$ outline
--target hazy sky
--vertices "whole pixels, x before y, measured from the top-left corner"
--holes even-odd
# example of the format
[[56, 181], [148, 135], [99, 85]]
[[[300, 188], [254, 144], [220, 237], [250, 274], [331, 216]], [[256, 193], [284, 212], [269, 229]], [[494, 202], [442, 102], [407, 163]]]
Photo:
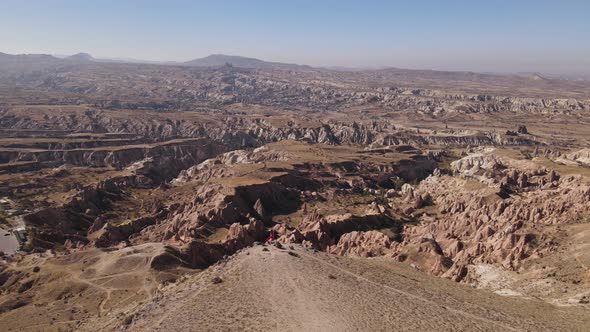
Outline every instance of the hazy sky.
[[126, 57], [143, 59], [184, 61], [214, 53], [220, 53], [256, 57], [267, 60], [318, 65], [349, 66], [394, 66], [398, 67], [486, 71], [590, 72], [590, 0], [496, 0], [478, 1], [412, 0], [398, 1], [296, 0], [188, 1], [62, 0], [0, 0], [0, 53], [34, 53], [71, 54], [83, 51], [98, 57]]

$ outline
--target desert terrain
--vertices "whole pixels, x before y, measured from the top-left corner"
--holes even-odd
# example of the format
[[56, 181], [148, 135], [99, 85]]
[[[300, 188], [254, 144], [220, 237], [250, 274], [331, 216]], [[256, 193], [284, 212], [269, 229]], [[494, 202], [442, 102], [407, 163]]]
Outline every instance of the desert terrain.
[[397, 69], [361, 70], [332, 70], [217, 55], [184, 63], [167, 64], [105, 63], [86, 56], [0, 55], [0, 328], [7, 331], [197, 331], [356, 331], [361, 330], [586, 331], [590, 322], [590, 82], [549, 78], [537, 74], [505, 75]]

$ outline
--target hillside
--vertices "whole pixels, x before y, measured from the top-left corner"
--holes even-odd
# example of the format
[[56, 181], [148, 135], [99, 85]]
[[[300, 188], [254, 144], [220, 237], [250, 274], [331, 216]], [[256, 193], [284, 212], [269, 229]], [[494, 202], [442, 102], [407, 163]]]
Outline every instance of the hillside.
[[[558, 308], [534, 299], [519, 299], [501, 296], [427, 276], [407, 266], [382, 259], [368, 259], [335, 257], [296, 246], [291, 249], [272, 246], [257, 246], [242, 251], [230, 259], [217, 264], [200, 274], [189, 277], [167, 287], [153, 301], [117, 316], [112, 314], [103, 321], [81, 326], [81, 330], [118, 330], [122, 327], [131, 331], [218, 331], [221, 326], [227, 330], [256, 331], [335, 331], [420, 330], [457, 331], [581, 331], [590, 324], [590, 317], [580, 308]], [[217, 284], [211, 280], [219, 276], [223, 281]]]
[[304, 65], [291, 64], [275, 62], [269, 62], [254, 58], [219, 54], [214, 54], [206, 57], [184, 62], [185, 65], [203, 67], [216, 67], [230, 64], [236, 67], [263, 69], [289, 69], [293, 70], [312, 69], [312, 67]]

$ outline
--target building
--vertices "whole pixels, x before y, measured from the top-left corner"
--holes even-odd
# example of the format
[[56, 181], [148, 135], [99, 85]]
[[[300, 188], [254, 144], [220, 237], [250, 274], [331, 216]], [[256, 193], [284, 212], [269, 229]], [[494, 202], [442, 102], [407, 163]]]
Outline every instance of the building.
[[13, 228], [12, 232], [18, 241], [21, 245], [27, 242], [27, 234], [26, 229], [24, 226], [20, 226], [20, 227]]

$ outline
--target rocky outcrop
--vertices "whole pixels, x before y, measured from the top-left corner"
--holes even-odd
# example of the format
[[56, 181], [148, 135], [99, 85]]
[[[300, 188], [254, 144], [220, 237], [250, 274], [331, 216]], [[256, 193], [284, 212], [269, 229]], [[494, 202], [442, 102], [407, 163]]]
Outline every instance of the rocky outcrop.
[[142, 241], [170, 241], [180, 243], [188, 243], [196, 239], [203, 239], [212, 234], [216, 228], [229, 226], [235, 223], [245, 223], [253, 217], [264, 222], [269, 227], [273, 225], [270, 217], [276, 214], [287, 214], [297, 210], [300, 204], [300, 191], [286, 187], [279, 183], [273, 182], [259, 184], [244, 185], [229, 189], [230, 193], [221, 184], [213, 183], [203, 185], [198, 189], [192, 202], [171, 207], [168, 216], [161, 222], [146, 229], [141, 236]]
[[[32, 247], [51, 248], [57, 243], [66, 243], [70, 246], [77, 247], [88, 243], [87, 233], [89, 229], [96, 232], [98, 227], [103, 228], [100, 236], [92, 242], [99, 246], [107, 246], [128, 239], [130, 235], [138, 232], [142, 229], [155, 223], [155, 219], [151, 217], [142, 218], [120, 225], [112, 225], [104, 222], [99, 225], [95, 223], [95, 218], [104, 212], [109, 210], [112, 202], [124, 198], [128, 189], [133, 188], [152, 188], [177, 176], [180, 171], [217, 153], [224, 147], [205, 141], [201, 141], [196, 145], [190, 144], [187, 151], [181, 146], [172, 146], [169, 152], [166, 147], [162, 147], [161, 155], [156, 155], [132, 163], [134, 156], [125, 156], [124, 164], [129, 164], [126, 170], [132, 175], [107, 178], [96, 185], [83, 188], [71, 197], [68, 202], [58, 207], [53, 207], [39, 210], [24, 216], [25, 224], [31, 228], [31, 235]], [[158, 152], [149, 150], [148, 155]]]
[[453, 171], [460, 174], [474, 176], [481, 172], [498, 170], [499, 169], [506, 167], [498, 156], [488, 153], [489, 154], [481, 153], [475, 153], [460, 159], [452, 162], [451, 165]]
[[120, 183], [128, 181], [124, 178], [112, 179], [101, 182], [95, 186], [85, 188], [71, 198], [69, 202], [59, 207], [42, 209], [33, 213], [24, 216], [23, 220], [29, 228], [31, 233], [30, 240], [33, 248], [53, 248], [56, 243], [64, 244], [67, 241], [71, 243], [85, 244], [89, 242], [86, 236], [87, 231], [94, 223], [94, 218], [103, 211], [108, 210], [112, 201], [120, 199], [124, 192]]
[[[273, 229], [281, 243], [302, 243], [334, 254], [369, 257], [376, 256], [387, 256], [399, 261], [405, 262], [429, 273], [458, 281], [468, 278], [470, 264], [494, 264], [509, 270], [519, 270], [526, 260], [546, 255], [556, 250], [558, 244], [550, 231], [539, 232], [539, 225], [570, 223], [583, 220], [583, 216], [590, 214], [590, 184], [580, 177], [559, 175], [555, 170], [549, 170], [526, 161], [494, 156], [490, 151], [472, 154], [451, 164], [454, 175], [437, 172], [415, 185], [405, 184], [400, 188], [385, 192], [384, 199], [371, 203], [366, 215], [356, 216], [349, 214], [323, 216], [311, 211], [296, 228], [278, 224]], [[412, 222], [401, 224], [388, 216], [395, 213], [407, 216]], [[341, 171], [359, 172], [358, 164], [337, 165]], [[381, 233], [379, 229], [395, 230], [396, 236], [392, 238]]]
[[232, 224], [229, 228], [229, 230], [223, 242], [227, 252], [234, 252], [245, 247], [250, 246], [257, 241], [263, 241], [268, 233], [265, 228], [263, 222], [254, 218], [250, 218], [249, 224], [243, 225], [236, 223]]
[[585, 148], [587, 149], [583, 149], [576, 151], [570, 153], [565, 156], [565, 159], [573, 161], [577, 163], [585, 166], [590, 167], [590, 148]]
[[[149, 159], [153, 163], [157, 163], [156, 167], [159, 174], [153, 174], [160, 178], [170, 178], [177, 175], [181, 171], [205, 159], [215, 155], [225, 150], [225, 146], [206, 140], [191, 140], [177, 143], [172, 143], [150, 147], [141, 146], [110, 149], [98, 149], [48, 150], [16, 151], [0, 152], [0, 160], [6, 163], [23, 162], [28, 161], [45, 163], [58, 161], [67, 164], [81, 166], [100, 167], [109, 166], [122, 169], [138, 161]], [[161, 174], [164, 170], [168, 173]]]
[[210, 243], [198, 240], [195, 240], [187, 244], [179, 250], [180, 256], [187, 266], [191, 268], [206, 268], [227, 256], [233, 254], [237, 251], [251, 245], [256, 241], [262, 241], [267, 234], [264, 225], [261, 221], [251, 218], [248, 223], [243, 225], [235, 223], [230, 226], [228, 233], [223, 241], [219, 243]]
[[[477, 263], [498, 264], [507, 269], [514, 270], [520, 267], [523, 261], [531, 257], [537, 257], [555, 250], [556, 243], [549, 233], [539, 233], [535, 225], [546, 224], [559, 224], [575, 222], [582, 216], [590, 213], [590, 207], [587, 203], [590, 198], [590, 186], [578, 177], [568, 176], [559, 176], [556, 172], [540, 168], [515, 168], [497, 165], [515, 165], [514, 161], [506, 160], [501, 164], [495, 159], [486, 159], [479, 155], [472, 155], [453, 165], [459, 174], [470, 176], [466, 179], [445, 175], [433, 176], [423, 181], [415, 188], [407, 189], [402, 193], [407, 197], [415, 197], [424, 193], [431, 195], [433, 203], [442, 214], [435, 217], [421, 217], [421, 225], [403, 227], [404, 241], [396, 248], [397, 256], [408, 257], [426, 251], [415, 248], [427, 238], [436, 242], [440, 248], [433, 251], [448, 261], [440, 266], [446, 268], [437, 269], [432, 273], [459, 280], [466, 276], [466, 266]], [[471, 181], [479, 182], [477, 191], [466, 191], [462, 188]], [[487, 171], [474, 181], [471, 177], [476, 167]]]
[[132, 220], [119, 225], [114, 225], [108, 222], [103, 225], [103, 227], [93, 232], [89, 231], [89, 237], [92, 237], [93, 233], [98, 233], [92, 242], [93, 245], [97, 247], [109, 247], [117, 244], [123, 241], [127, 241], [129, 237], [147, 227], [156, 223], [157, 216], [152, 217], [144, 217]]
[[354, 231], [368, 231], [376, 229], [396, 227], [398, 224], [396, 221], [384, 214], [376, 214], [360, 216], [355, 216], [351, 214], [322, 216], [313, 212], [303, 220], [298, 227], [303, 237], [308, 243], [317, 248], [322, 250], [326, 250], [331, 246], [337, 244], [343, 235]]
[[302, 243], [305, 239], [303, 235], [297, 228], [291, 227], [285, 224], [278, 224], [272, 227], [271, 232], [277, 235], [277, 241], [284, 244], [293, 243]]
[[229, 167], [222, 167], [238, 164], [257, 164], [276, 161], [284, 161], [289, 159], [288, 154], [282, 151], [271, 150], [266, 146], [262, 146], [251, 151], [245, 150], [235, 150], [224, 153], [214, 158], [208, 159], [181, 172], [172, 182], [175, 183], [182, 183], [192, 181], [207, 181], [213, 178], [228, 177], [234, 174]]
[[328, 252], [341, 256], [350, 255], [364, 257], [382, 256], [390, 252], [390, 248], [392, 241], [384, 234], [377, 231], [360, 232], [354, 231], [353, 232], [347, 233], [341, 236], [337, 244], [329, 247]]

